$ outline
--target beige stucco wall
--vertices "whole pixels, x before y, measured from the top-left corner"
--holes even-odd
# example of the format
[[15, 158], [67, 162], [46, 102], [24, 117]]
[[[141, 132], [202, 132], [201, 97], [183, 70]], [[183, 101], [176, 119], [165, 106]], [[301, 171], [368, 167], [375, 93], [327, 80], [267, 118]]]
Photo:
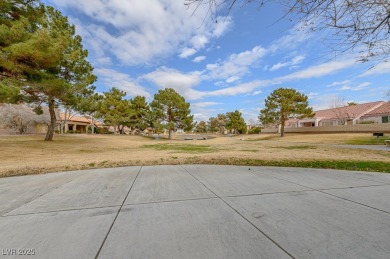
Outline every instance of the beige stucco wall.
[[[386, 123], [382, 124], [362, 124], [352, 125], [330, 126], [311, 127], [289, 128], [285, 128], [285, 132], [288, 133], [311, 133], [340, 132], [385, 132], [390, 133], [390, 123]], [[274, 128], [270, 128], [272, 129], [264, 129], [263, 128], [262, 133], [276, 133], [278, 129]]]

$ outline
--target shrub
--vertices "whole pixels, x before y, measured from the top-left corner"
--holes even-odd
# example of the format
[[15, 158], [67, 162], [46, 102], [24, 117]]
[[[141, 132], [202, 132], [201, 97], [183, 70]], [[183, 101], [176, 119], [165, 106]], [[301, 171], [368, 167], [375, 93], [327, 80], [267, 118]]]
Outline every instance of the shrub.
[[377, 122], [370, 120], [372, 121], [360, 121], [356, 124], [374, 124]]
[[11, 134], [22, 134], [33, 133], [36, 125], [47, 125], [50, 120], [48, 113], [42, 110], [43, 114], [38, 116], [33, 110], [33, 109], [25, 105], [5, 104], [0, 107], [0, 127], [8, 129]]
[[261, 131], [261, 127], [255, 127], [251, 129], [248, 131], [248, 134], [259, 134]]

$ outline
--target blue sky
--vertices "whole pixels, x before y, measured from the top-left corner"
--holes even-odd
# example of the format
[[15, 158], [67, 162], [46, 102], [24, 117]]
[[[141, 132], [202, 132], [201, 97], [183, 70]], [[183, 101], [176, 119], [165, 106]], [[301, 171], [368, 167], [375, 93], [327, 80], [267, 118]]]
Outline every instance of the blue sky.
[[129, 98], [138, 95], [146, 96], [150, 102], [159, 89], [170, 87], [182, 94], [191, 104], [191, 108], [196, 120], [207, 120], [210, 116], [240, 109], [246, 119], [256, 119], [266, 97], [275, 89], [281, 87], [292, 87], [309, 96], [310, 103], [314, 109], [326, 109], [337, 96], [347, 101], [364, 102], [383, 100], [385, 91], [390, 88], [390, 62], [373, 64], [355, 62], [358, 52], [335, 53], [324, 43], [323, 38], [328, 32], [307, 33], [299, 29], [301, 25], [286, 19], [279, 21], [283, 14], [281, 5], [271, 4], [260, 10], [254, 3], [243, 7], [237, 6], [229, 15], [208, 19], [206, 6], [202, 6], [193, 14], [193, 8], [184, 7], [184, 0], [85, 0], [44, 0], [46, 4], [53, 5], [69, 18], [70, 22], [76, 25], [77, 33], [82, 36], [84, 46], [89, 52], [89, 60], [95, 68], [99, 80], [95, 83], [98, 92], [103, 92], [115, 87], [125, 91]]

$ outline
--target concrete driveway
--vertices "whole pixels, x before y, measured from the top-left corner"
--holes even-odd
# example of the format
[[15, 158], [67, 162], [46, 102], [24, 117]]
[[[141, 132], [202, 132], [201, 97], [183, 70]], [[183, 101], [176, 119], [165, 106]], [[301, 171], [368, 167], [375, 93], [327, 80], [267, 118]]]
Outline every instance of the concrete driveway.
[[376, 258], [390, 258], [390, 174], [352, 172], [330, 170], [254, 167], [193, 165], [177, 166], [157, 166], [102, 169], [0, 179], [0, 258], [25, 258]]

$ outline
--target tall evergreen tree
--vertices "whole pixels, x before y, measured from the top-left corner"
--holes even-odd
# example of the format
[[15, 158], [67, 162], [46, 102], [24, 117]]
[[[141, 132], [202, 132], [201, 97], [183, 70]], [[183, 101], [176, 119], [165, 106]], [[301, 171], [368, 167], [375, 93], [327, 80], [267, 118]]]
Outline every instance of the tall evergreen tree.
[[246, 133], [247, 127], [247, 126], [243, 117], [242, 118], [242, 113], [237, 110], [233, 112], [228, 112], [226, 115], [227, 119], [226, 128], [229, 130], [233, 131], [234, 134], [241, 133]]
[[119, 128], [128, 122], [129, 118], [131, 115], [130, 102], [122, 98], [126, 96], [126, 93], [114, 87], [107, 92], [104, 92], [104, 97], [101, 103], [99, 112], [99, 116], [103, 118], [105, 123], [111, 124], [114, 128], [114, 134], [116, 135]]
[[147, 124], [145, 118], [149, 110], [150, 109], [145, 97], [141, 96], [137, 96], [130, 100], [130, 108], [132, 112], [132, 114], [129, 119], [129, 124], [127, 125], [135, 129], [142, 131], [147, 127]]
[[93, 93], [94, 87], [90, 85], [97, 79], [93, 74], [93, 66], [86, 60], [88, 52], [83, 49], [81, 36], [75, 35], [75, 27], [69, 23], [67, 18], [52, 7], [44, 6], [36, 1], [7, 1], [7, 3], [20, 2], [15, 8], [20, 11], [11, 11], [21, 15], [7, 16], [7, 4], [0, 15], [6, 22], [0, 26], [0, 39], [2, 43], [0, 51], [0, 97], [0, 101], [21, 101], [35, 104], [37, 113], [41, 112], [41, 104], [48, 104], [51, 121], [45, 138], [46, 142], [52, 140], [56, 124], [55, 108], [60, 104], [67, 105], [75, 105], [79, 99]]
[[285, 123], [288, 119], [293, 118], [314, 117], [313, 109], [309, 105], [307, 96], [301, 93], [294, 89], [288, 88], [280, 88], [275, 90], [269, 95], [265, 101], [265, 108], [260, 111], [259, 119], [263, 125], [267, 125], [272, 124], [280, 125], [281, 129], [281, 137], [285, 136], [284, 135], [284, 131]]
[[91, 133], [94, 134], [95, 132], [95, 126], [98, 121], [98, 115], [101, 108], [103, 97], [103, 96], [97, 93], [94, 94], [89, 96], [85, 98], [82, 98], [77, 106], [77, 108], [80, 112], [89, 122], [91, 129]]
[[217, 118], [213, 117], [210, 117], [207, 123], [207, 130], [213, 133], [217, 132], [218, 131], [219, 131], [218, 121]]
[[181, 128], [185, 130], [192, 129], [193, 127], [193, 115], [191, 115], [190, 104], [185, 101], [185, 98], [178, 94], [173, 88], [168, 88], [161, 90], [154, 96], [154, 100], [150, 105], [156, 113], [158, 117], [161, 122], [165, 123], [167, 129], [169, 133], [169, 139], [172, 139], [172, 131], [178, 128]]

